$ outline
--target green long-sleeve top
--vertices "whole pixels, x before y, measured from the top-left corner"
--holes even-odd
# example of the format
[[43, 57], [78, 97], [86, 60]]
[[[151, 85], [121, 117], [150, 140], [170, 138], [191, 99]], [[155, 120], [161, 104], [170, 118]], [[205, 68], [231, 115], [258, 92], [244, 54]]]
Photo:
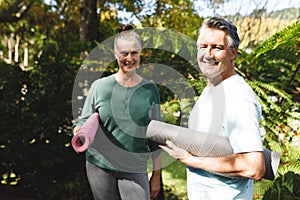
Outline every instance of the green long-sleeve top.
[[160, 101], [159, 92], [155, 83], [149, 81], [144, 79], [137, 85], [133, 87], [123, 87], [116, 81], [113, 75], [96, 80], [93, 84], [89, 91], [80, 117], [76, 125], [81, 126], [92, 113], [99, 112], [100, 118], [100, 127], [97, 132], [93, 143], [86, 153], [86, 157], [88, 161], [102, 168], [118, 171], [130, 172], [135, 173], [146, 172], [147, 168], [147, 161], [149, 156], [149, 152], [155, 152], [159, 149], [157, 144], [151, 141], [147, 140], [146, 135], [147, 126], [151, 119], [160, 120]]

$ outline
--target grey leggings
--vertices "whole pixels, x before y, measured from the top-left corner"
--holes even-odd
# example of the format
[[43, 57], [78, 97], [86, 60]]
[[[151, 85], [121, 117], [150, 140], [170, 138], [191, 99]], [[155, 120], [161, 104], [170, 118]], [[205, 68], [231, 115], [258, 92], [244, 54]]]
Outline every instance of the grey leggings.
[[150, 200], [150, 192], [148, 178], [148, 173], [133, 173], [117, 172], [100, 168], [97, 166], [87, 161], [86, 162], [86, 170], [89, 183], [95, 200], [121, 200], [119, 199], [126, 200]]

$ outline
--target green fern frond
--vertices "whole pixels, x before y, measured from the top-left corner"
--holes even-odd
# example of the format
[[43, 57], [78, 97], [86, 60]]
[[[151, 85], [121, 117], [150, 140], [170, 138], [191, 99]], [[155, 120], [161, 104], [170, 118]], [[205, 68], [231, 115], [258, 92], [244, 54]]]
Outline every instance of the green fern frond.
[[[265, 83], [271, 83], [275, 86], [283, 91], [288, 91], [288, 93], [293, 93], [293, 91], [296, 91], [299, 84], [299, 76], [297, 73], [299, 67], [300, 59], [299, 61], [300, 47], [300, 22], [297, 22], [272, 36], [267, 40], [260, 44], [252, 53], [248, 54], [243, 53], [238, 58], [237, 67], [248, 79], [253, 80], [259, 80]], [[284, 98], [288, 99], [290, 98], [286, 98], [285, 94], [280, 91], [273, 91]], [[296, 74], [294, 76], [291, 74]]]
[[255, 55], [254, 58], [257, 58], [264, 55], [267, 52], [272, 51], [275, 49], [277, 49], [284, 44], [285, 47], [291, 47], [291, 44], [295, 43], [292, 41], [299, 41], [300, 35], [299, 31], [300, 27], [300, 22], [298, 21], [295, 23], [287, 27], [281, 31], [277, 33], [272, 36], [267, 40], [265, 40], [258, 48], [257, 47], [253, 53]]
[[273, 141], [272, 141], [268, 144], [270, 145], [270, 149], [275, 152], [279, 152], [277, 153], [283, 152], [285, 148], [277, 142]]
[[[274, 199], [274, 195], [284, 190], [283, 184], [289, 180], [285, 180], [285, 175], [289, 173], [294, 173], [300, 176], [300, 152], [299, 145], [292, 146], [291, 141], [296, 142], [291, 122], [298, 114], [293, 116], [292, 112], [299, 112], [299, 106], [297, 94], [300, 82], [299, 71], [300, 59], [299, 61], [300, 49], [300, 21], [299, 21], [277, 33], [261, 44], [251, 54], [242, 53], [237, 67], [248, 83], [257, 94], [259, 102], [261, 103], [264, 117], [261, 122], [266, 131], [263, 143], [265, 148], [280, 153], [280, 164], [276, 176], [276, 180], [270, 183], [266, 182], [255, 182], [254, 194], [260, 196], [257, 198], [261, 199], [262, 195], [267, 199]], [[265, 188], [271, 188], [267, 191], [265, 194]], [[275, 97], [274, 101], [269, 97]], [[265, 184], [269, 184], [267, 187]], [[279, 194], [279, 196], [284, 194]]]
[[293, 160], [298, 160], [299, 164], [300, 162], [300, 153], [299, 146], [295, 147], [290, 147], [289, 152], [289, 157]]
[[[260, 104], [261, 104], [262, 110], [264, 110], [264, 112], [269, 113], [270, 109], [270, 108], [267, 102], [266, 102], [262, 99], [260, 95], [257, 96], [257, 97]], [[256, 93], [258, 93], [256, 90], [256, 89], [253, 88]]]
[[[274, 91], [278, 92], [276, 88], [273, 87], [268, 85], [269, 84], [259, 84], [259, 82], [257, 81], [249, 81], [248, 83], [253, 89], [257, 94], [259, 96], [265, 100], [269, 105], [270, 103], [271, 108], [275, 109], [277, 113], [278, 112], [281, 112], [281, 107], [274, 102], [270, 99], [268, 93], [267, 95], [266, 91], [267, 89], [270, 92], [274, 92]], [[265, 103], [262, 104], [264, 104], [264, 108], [268, 110], [266, 111], [270, 111]], [[265, 101], [260, 101], [263, 102]]]
[[300, 175], [300, 164], [299, 160], [294, 160], [290, 161], [288, 168], [288, 171], [291, 171], [295, 173], [296, 174]]
[[288, 172], [289, 170], [289, 169], [286, 165], [280, 164], [277, 171], [277, 176], [282, 176]]
[[262, 87], [259, 87], [258, 83], [257, 85], [257, 81], [247, 81], [248, 83], [251, 87], [258, 95], [259, 96], [266, 100], [269, 98], [268, 95]]
[[259, 196], [263, 196], [268, 189], [273, 185], [273, 182], [272, 181], [263, 179], [264, 180], [259, 181], [255, 181], [254, 187], [254, 191], [253, 193], [256, 197], [256, 195]]
[[266, 89], [268, 91], [278, 95], [286, 100], [290, 103], [292, 103], [291, 95], [290, 95], [284, 91], [271, 84], [267, 83], [264, 83], [260, 81], [252, 81], [254, 86], [255, 85], [260, 86], [262, 88]]
[[294, 172], [296, 174], [300, 175], [300, 165], [299, 160], [292, 160], [290, 161], [289, 161], [285, 163], [280, 164], [277, 171], [277, 176], [280, 175], [282, 176], [283, 175], [290, 171]]

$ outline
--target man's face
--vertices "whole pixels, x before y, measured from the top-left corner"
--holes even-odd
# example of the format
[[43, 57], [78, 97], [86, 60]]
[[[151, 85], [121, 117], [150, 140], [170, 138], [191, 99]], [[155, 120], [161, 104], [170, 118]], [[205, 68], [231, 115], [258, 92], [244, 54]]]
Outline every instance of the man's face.
[[230, 48], [227, 42], [226, 33], [220, 30], [210, 28], [206, 28], [199, 36], [197, 46], [198, 49], [197, 58], [200, 69], [204, 75], [208, 77], [208, 79], [222, 78], [223, 80], [227, 78], [227, 74], [231, 73], [233, 69], [233, 61], [237, 55], [237, 51]]
[[133, 40], [130, 40], [120, 39], [117, 44], [117, 50], [116, 48], [115, 53], [118, 63], [118, 64], [121, 70], [126, 73], [127, 72], [135, 71], [140, 65], [140, 52], [141, 50], [139, 45], [137, 41]]

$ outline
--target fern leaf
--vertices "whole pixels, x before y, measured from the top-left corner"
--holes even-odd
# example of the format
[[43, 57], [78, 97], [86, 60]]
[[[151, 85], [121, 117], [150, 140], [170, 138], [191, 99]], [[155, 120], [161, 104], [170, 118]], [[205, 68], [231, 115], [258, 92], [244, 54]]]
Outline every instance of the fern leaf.
[[260, 181], [255, 181], [254, 188], [254, 192], [252, 193], [256, 196], [263, 196], [268, 189], [273, 185], [273, 182], [269, 180], [262, 180]]
[[288, 171], [291, 171], [295, 173], [296, 174], [300, 175], [300, 164], [299, 160], [292, 160], [294, 161], [290, 161], [288, 168]]

